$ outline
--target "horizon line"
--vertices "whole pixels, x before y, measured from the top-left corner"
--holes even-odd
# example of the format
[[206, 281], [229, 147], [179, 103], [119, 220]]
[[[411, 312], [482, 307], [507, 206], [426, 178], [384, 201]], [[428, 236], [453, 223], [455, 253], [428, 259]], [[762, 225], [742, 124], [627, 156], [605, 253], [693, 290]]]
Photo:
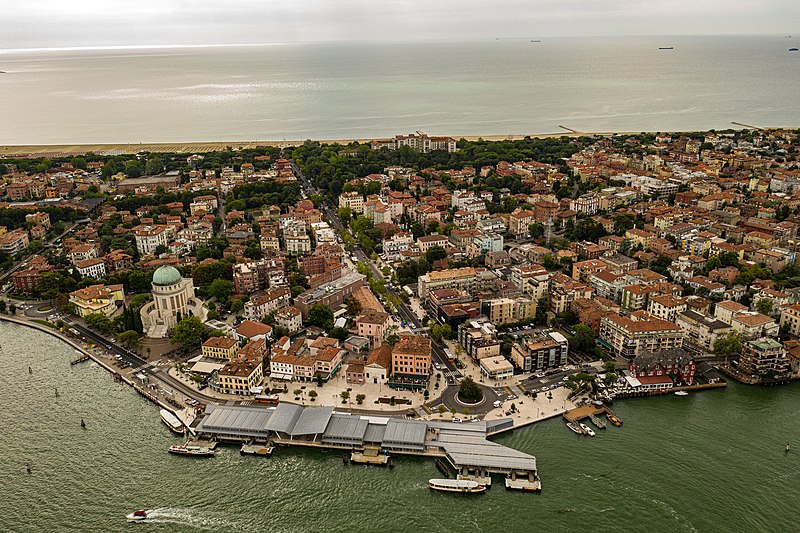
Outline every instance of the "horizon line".
[[479, 37], [463, 39], [449, 39], [421, 38], [402, 40], [349, 39], [344, 40], [294, 41], [277, 42], [235, 43], [149, 44], [100, 45], [14, 48], [0, 48], [0, 54], [38, 52], [83, 51], [128, 50], [171, 49], [217, 48], [254, 47], [318, 44], [346, 44], [350, 43], [367, 44], [404, 44], [434, 42], [438, 43], [489, 42], [516, 40], [541, 39], [561, 40], [568, 39], [648, 38], [691, 37], [772, 37], [780, 35], [792, 37], [784, 33], [717, 33], [699, 34], [691, 33], [682, 34], [670, 33], [668, 34], [594, 35], [534, 36], [490, 37]]

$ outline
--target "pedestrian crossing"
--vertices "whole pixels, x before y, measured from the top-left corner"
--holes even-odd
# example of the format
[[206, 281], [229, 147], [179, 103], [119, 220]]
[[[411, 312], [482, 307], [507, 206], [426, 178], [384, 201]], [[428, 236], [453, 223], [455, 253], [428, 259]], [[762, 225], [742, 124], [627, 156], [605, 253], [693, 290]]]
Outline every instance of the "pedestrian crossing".
[[450, 378], [451, 377], [455, 379], [461, 378], [463, 376], [462, 375], [459, 371], [455, 370], [451, 370], [453, 371], [448, 371], [443, 374], [446, 378]]
[[244, 400], [240, 402], [240, 405], [245, 406], [252, 405], [253, 403], [253, 401], [251, 400]]

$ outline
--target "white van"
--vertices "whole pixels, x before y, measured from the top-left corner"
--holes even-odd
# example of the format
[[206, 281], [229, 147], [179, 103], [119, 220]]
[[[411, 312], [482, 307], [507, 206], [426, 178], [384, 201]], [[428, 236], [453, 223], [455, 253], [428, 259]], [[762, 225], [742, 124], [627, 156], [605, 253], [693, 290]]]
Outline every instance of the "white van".
[[493, 404], [494, 408], [498, 408], [501, 407], [502, 404], [500, 400], [495, 400]]

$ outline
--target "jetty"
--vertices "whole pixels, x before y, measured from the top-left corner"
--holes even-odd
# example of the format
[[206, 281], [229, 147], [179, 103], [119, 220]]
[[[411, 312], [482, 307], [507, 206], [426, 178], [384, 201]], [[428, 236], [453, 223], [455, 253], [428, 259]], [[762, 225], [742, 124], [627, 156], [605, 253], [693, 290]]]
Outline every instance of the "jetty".
[[267, 444], [255, 444], [247, 443], [242, 445], [240, 449], [240, 454], [243, 455], [271, 456], [274, 450], [274, 446]]
[[611, 411], [604, 404], [588, 404], [586, 405], [569, 410], [563, 413], [563, 417], [569, 422], [577, 424], [583, 420], [588, 418], [594, 422], [591, 417], [597, 418], [597, 415], [603, 415]]
[[91, 359], [90, 355], [87, 353], [83, 353], [80, 355], [75, 359], [70, 362], [70, 365], [76, 365], [80, 363], [88, 360]]
[[447, 461], [455, 471], [457, 479], [478, 481], [487, 486], [491, 485], [492, 474], [501, 474], [511, 480], [506, 483], [507, 488], [530, 491], [542, 490], [535, 457], [488, 440], [490, 436], [514, 425], [512, 419], [458, 423], [360, 415], [335, 411], [333, 407], [308, 407], [282, 402], [276, 406], [210, 404], [195, 429], [199, 437], [220, 442], [271, 443], [282, 446], [300, 446], [348, 452], [351, 463], [392, 465], [390, 456], [404, 455], [421, 456]]

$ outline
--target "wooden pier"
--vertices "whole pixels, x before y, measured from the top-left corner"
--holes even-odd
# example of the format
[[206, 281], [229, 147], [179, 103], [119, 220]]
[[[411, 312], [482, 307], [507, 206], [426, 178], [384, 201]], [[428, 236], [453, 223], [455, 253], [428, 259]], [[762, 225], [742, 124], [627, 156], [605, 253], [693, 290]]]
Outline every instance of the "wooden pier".
[[76, 365], [80, 363], [88, 360], [92, 357], [87, 353], [83, 353], [77, 358], [71, 361], [70, 365]]
[[361, 464], [377, 466], [386, 466], [391, 464], [391, 457], [385, 453], [381, 453], [380, 448], [374, 447], [365, 447], [364, 451], [353, 451], [350, 456], [350, 462], [354, 464]]
[[588, 404], [565, 412], [563, 416], [568, 422], [577, 423], [591, 416], [603, 415], [609, 412], [608, 408], [604, 405], [600, 405]]

